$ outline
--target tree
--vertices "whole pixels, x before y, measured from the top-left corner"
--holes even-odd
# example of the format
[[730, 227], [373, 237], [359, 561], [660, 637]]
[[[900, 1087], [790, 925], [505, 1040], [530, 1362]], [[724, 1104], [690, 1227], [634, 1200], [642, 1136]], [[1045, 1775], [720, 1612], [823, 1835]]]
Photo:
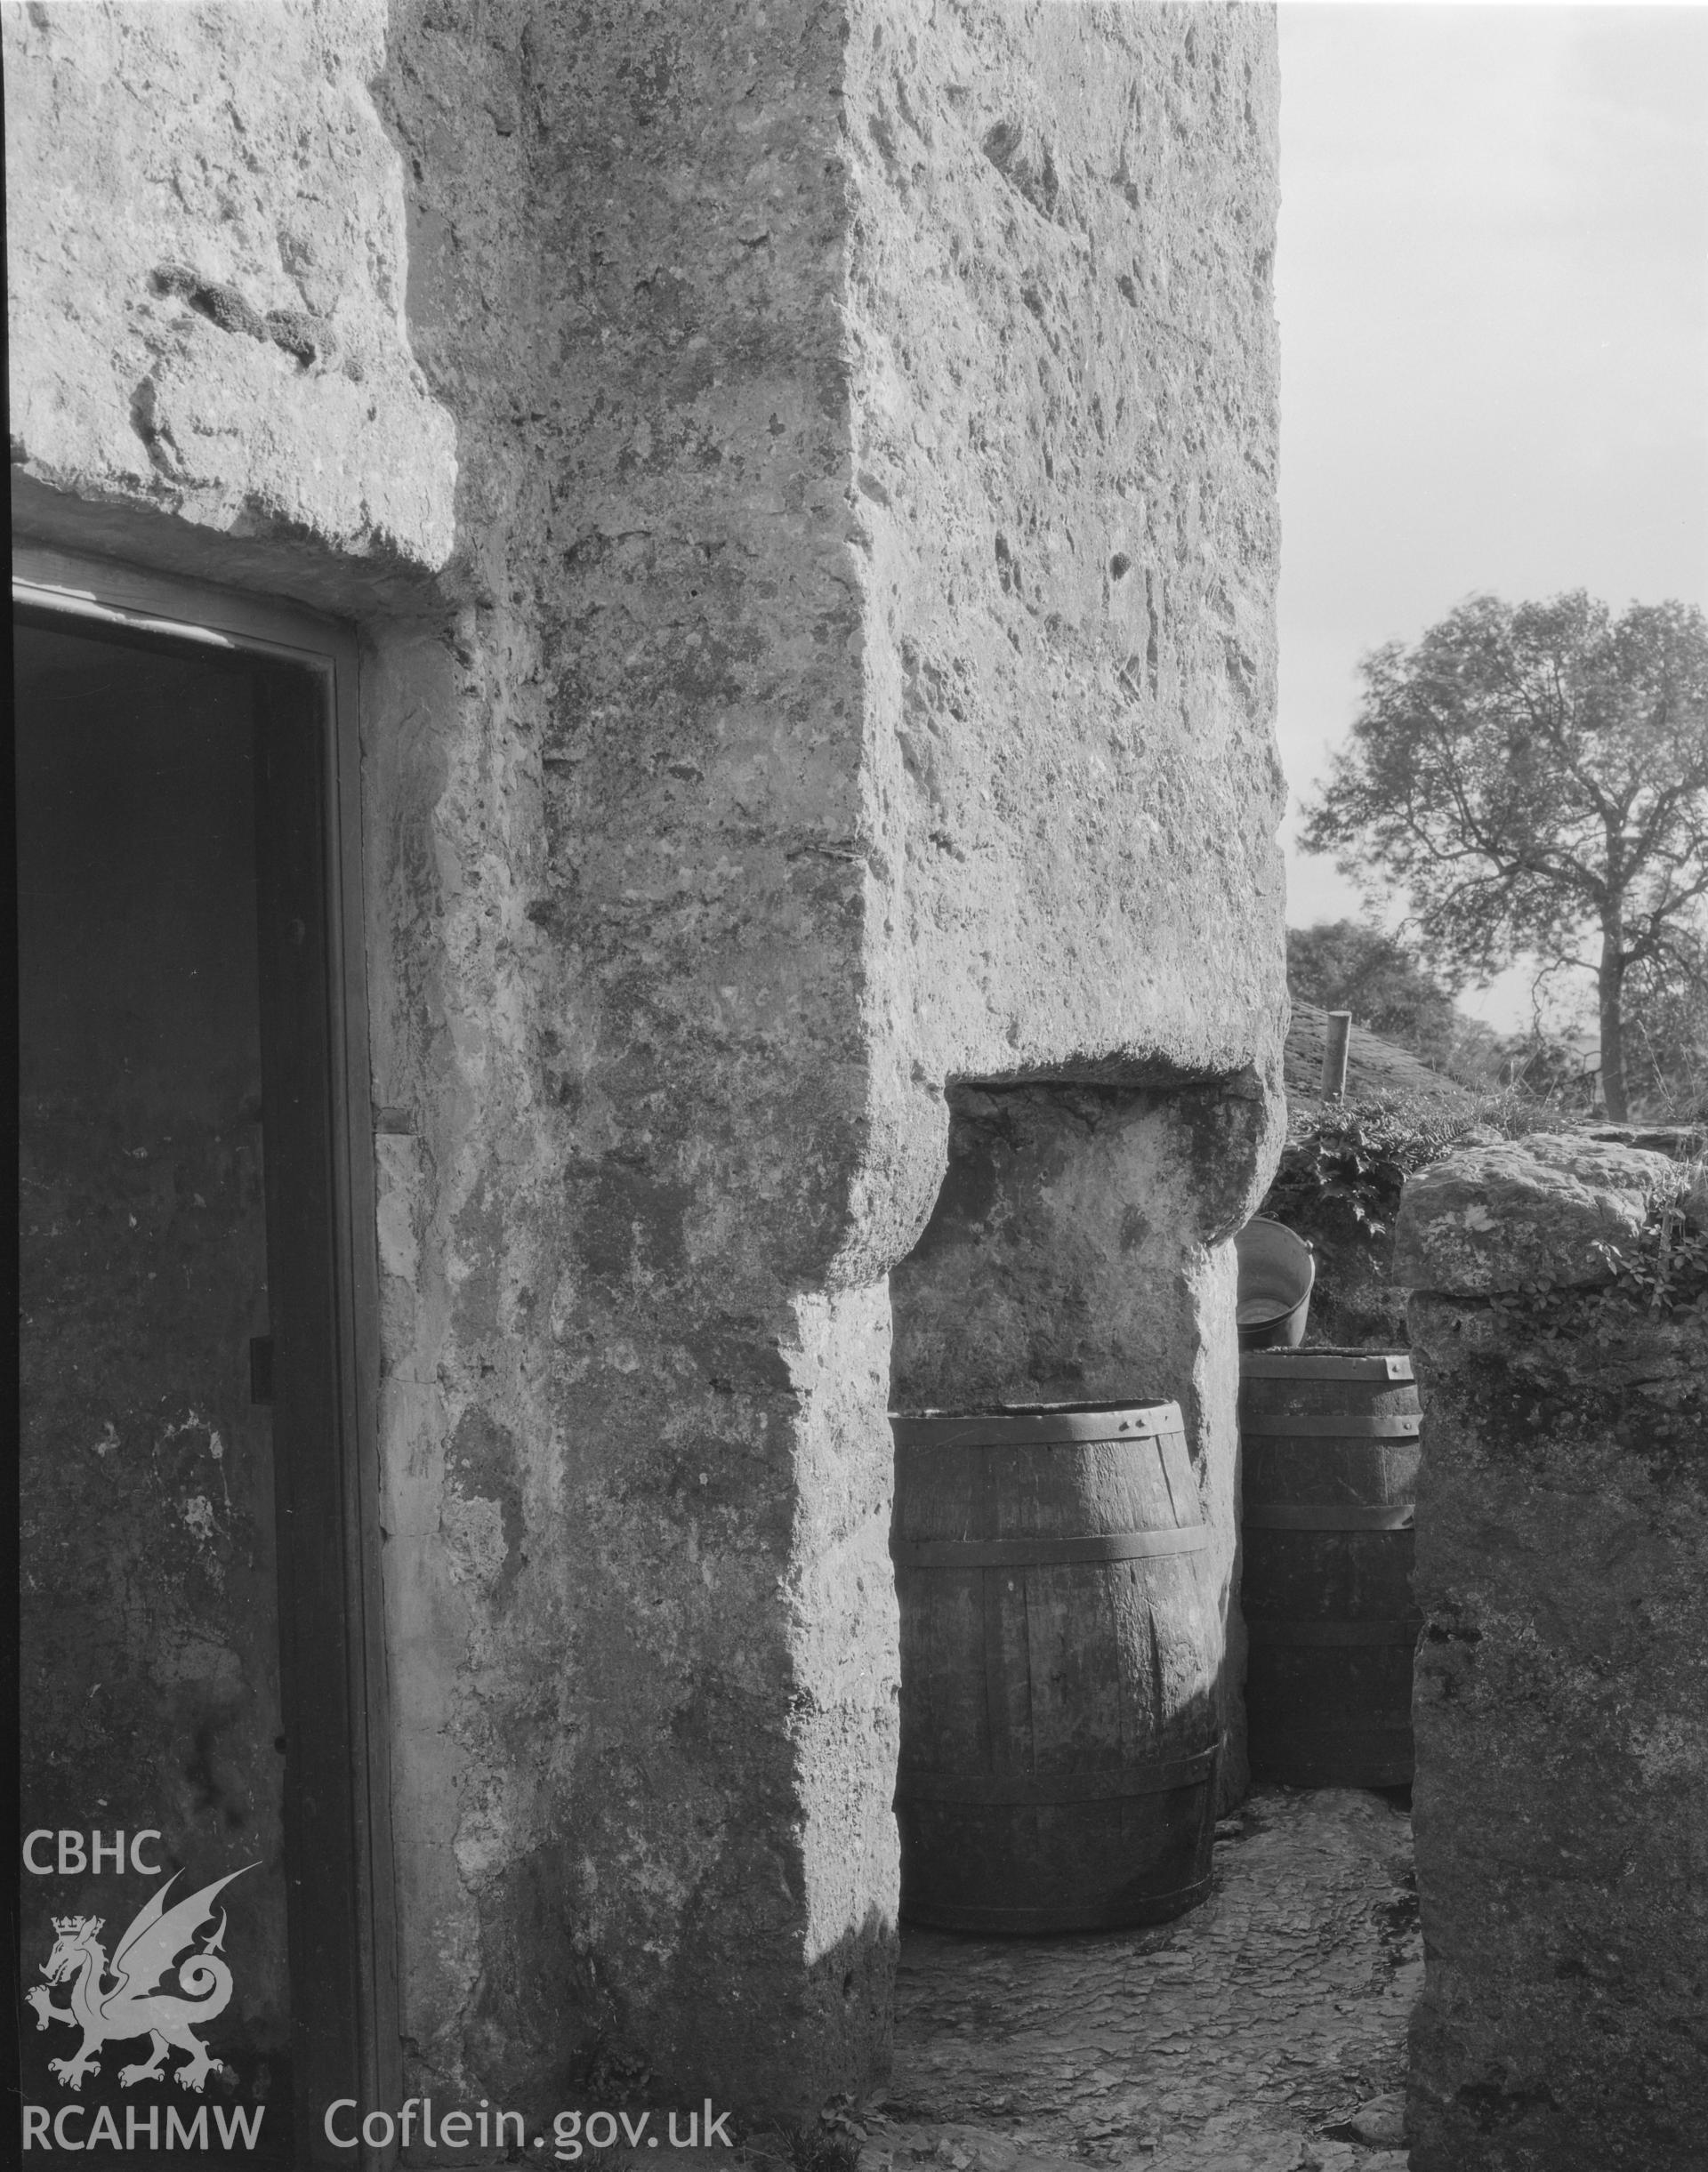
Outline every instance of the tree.
[[1708, 965], [1699, 962], [1696, 969], [1676, 961], [1672, 970], [1640, 965], [1633, 974], [1638, 997], [1632, 1005], [1633, 1025], [1627, 1035], [1627, 1085], [1634, 1091], [1640, 1090], [1648, 1114], [1681, 1120], [1708, 1121]]
[[1355, 1025], [1393, 1042], [1426, 1061], [1441, 1063], [1457, 1041], [1459, 1023], [1452, 993], [1433, 979], [1395, 937], [1355, 921], [1342, 920], [1286, 931], [1288, 992], [1298, 1001], [1350, 1013]]
[[1501, 1085], [1515, 1089], [1533, 1102], [1551, 1104], [1579, 1118], [1593, 1112], [1595, 1068], [1586, 1065], [1583, 1049], [1536, 1021], [1527, 1030], [1507, 1036], [1497, 1043], [1494, 1079]]
[[1364, 696], [1349, 747], [1337, 755], [1302, 835], [1307, 850], [1337, 853], [1340, 866], [1372, 893], [1407, 895], [1421, 945], [1446, 969], [1485, 977], [1527, 953], [1550, 969], [1580, 965], [1597, 974], [1603, 1090], [1610, 1116], [1624, 1119], [1627, 990], [1634, 974], [1675, 978], [1699, 950], [1702, 901], [1708, 893], [1708, 621], [1681, 602], [1631, 607], [1620, 619], [1582, 592], [1514, 607], [1491, 596], [1474, 597], [1426, 632], [1414, 649], [1391, 642], [1362, 662]]

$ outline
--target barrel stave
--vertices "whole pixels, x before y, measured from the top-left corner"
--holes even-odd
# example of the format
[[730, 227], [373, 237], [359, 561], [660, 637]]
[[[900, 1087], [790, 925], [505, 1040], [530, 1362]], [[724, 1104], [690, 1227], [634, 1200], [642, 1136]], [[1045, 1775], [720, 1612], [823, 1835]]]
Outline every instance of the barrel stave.
[[1414, 1537], [1411, 1532], [1261, 1531], [1248, 1532], [1242, 1582], [1242, 1609], [1248, 1621], [1268, 1618], [1285, 1621], [1362, 1617], [1369, 1613], [1410, 1614]]
[[1198, 1520], [1196, 1493], [1181, 1440], [1154, 1436], [1138, 1443], [1071, 1442], [1041, 1447], [954, 1447], [911, 1452], [898, 1458], [893, 1530], [895, 1537], [912, 1543], [936, 1540], [997, 1541], [1189, 1525]]
[[[1241, 1597], [1248, 1631], [1247, 1708], [1253, 1773], [1299, 1785], [1387, 1785], [1411, 1778], [1410, 1687], [1416, 1617], [1411, 1591], [1414, 1540], [1410, 1529], [1266, 1529], [1252, 1514], [1269, 1507], [1294, 1513], [1406, 1508], [1414, 1499], [1418, 1460], [1416, 1383], [1384, 1377], [1388, 1358], [1356, 1353], [1344, 1378], [1321, 1378], [1323, 1353], [1301, 1352], [1290, 1367], [1266, 1353], [1259, 1367], [1245, 1360], [1241, 1392], [1242, 1483], [1246, 1514]], [[1413, 1437], [1394, 1437], [1400, 1424]]]
[[1243, 1444], [1242, 1491], [1246, 1502], [1410, 1503], [1414, 1500], [1421, 1452], [1416, 1439], [1297, 1438], [1265, 1437], [1255, 1424]]
[[898, 1567], [896, 1578], [900, 1619], [899, 1667], [902, 1683], [900, 1758], [903, 1765], [986, 1767], [993, 1763], [984, 1661], [986, 1629], [985, 1571], [928, 1572]]
[[1119, 1769], [1146, 1757], [1187, 1755], [1213, 1733], [1219, 1621], [1200, 1558], [1188, 1556], [1084, 1567], [1062, 1565], [965, 1572], [898, 1569], [898, 1589], [903, 1599], [902, 1665], [907, 1689], [902, 1713], [902, 1762], [935, 1767], [973, 1759], [980, 1769], [1079, 1770], [1088, 1766]]
[[1242, 1413], [1254, 1431], [1261, 1431], [1262, 1417], [1385, 1418], [1417, 1415], [1420, 1408], [1415, 1380], [1256, 1378], [1243, 1374], [1240, 1394]]
[[[902, 1631], [902, 1746], [897, 1809], [903, 1830], [903, 1908], [911, 1919], [959, 1927], [1011, 1931], [1068, 1930], [1164, 1920], [1203, 1895], [1209, 1871], [1221, 1624], [1201, 1551], [1095, 1561], [1012, 1562], [969, 1568], [906, 1565], [906, 1547], [935, 1542], [1018, 1543], [1195, 1530], [1203, 1519], [1177, 1413], [1170, 1428], [1142, 1438], [898, 1449], [895, 1519]], [[1010, 1802], [926, 1799], [931, 1787], [971, 1790], [1010, 1783], [1080, 1793], [1078, 1800]], [[1140, 1793], [1173, 1757], [1195, 1758], [1192, 1779]]]

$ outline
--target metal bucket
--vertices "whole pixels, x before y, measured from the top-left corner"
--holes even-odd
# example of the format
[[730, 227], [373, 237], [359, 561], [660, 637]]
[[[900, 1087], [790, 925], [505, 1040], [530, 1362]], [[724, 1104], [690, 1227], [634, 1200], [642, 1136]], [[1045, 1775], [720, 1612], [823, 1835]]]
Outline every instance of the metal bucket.
[[1266, 1217], [1254, 1217], [1235, 1239], [1238, 1267], [1237, 1320], [1240, 1349], [1297, 1347], [1303, 1339], [1315, 1269], [1312, 1248], [1286, 1227]]

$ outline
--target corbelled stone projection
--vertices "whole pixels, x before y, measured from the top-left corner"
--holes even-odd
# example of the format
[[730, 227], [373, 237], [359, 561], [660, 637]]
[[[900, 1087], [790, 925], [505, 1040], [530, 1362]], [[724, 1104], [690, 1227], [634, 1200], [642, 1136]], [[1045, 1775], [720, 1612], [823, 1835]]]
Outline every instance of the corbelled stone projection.
[[[1144, 1375], [1193, 1412], [1224, 1532], [1233, 1394], [1230, 1275], [1213, 1247], [1273, 1161], [1284, 985], [1275, 752], [1275, 26], [1264, 8], [591, 0], [256, 0], [180, 8], [52, 4], [6, 11], [16, 508], [30, 535], [336, 611], [360, 623], [373, 1090], [380, 1173], [384, 1550], [403, 2028], [415, 2089], [544, 2109], [586, 2085], [790, 2113], [883, 2071], [895, 1929], [895, 1605], [889, 1558], [890, 1275], [925, 1227], [946, 1166], [950, 1084], [1082, 1083], [1136, 1097], [1132, 1210], [1152, 1234], [1099, 1236], [1113, 1281], [1077, 1299], [1086, 1382]], [[911, 1392], [939, 1402], [975, 1374], [947, 1317], [907, 1354]], [[1006, 1305], [1059, 1266], [1008, 1258]]]
[[1642, 1287], [1614, 1285], [1601, 1243], [1640, 1259], [1644, 1221], [1679, 1189], [1680, 1169], [1662, 1155], [1578, 1138], [1543, 1137], [1458, 1154], [1407, 1183], [1397, 1247], [1425, 1409], [1414, 1588], [1426, 1622], [1415, 1672], [1415, 1838], [1426, 1953], [1426, 1986], [1413, 2023], [1410, 2131], [1413, 2172], [1680, 2172], [1701, 2164], [1708, 2120], [1708, 1872], [1701, 1806], [1708, 1782], [1708, 1324], [1699, 1300], [1652, 1308]]

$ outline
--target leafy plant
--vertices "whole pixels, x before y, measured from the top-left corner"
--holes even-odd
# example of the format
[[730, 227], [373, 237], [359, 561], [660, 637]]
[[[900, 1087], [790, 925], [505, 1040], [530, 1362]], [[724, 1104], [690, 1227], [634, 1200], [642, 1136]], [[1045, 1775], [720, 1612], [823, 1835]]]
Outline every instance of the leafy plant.
[[847, 2092], [839, 2092], [828, 2098], [819, 2113], [819, 2125], [826, 2130], [852, 2138], [857, 2144], [863, 2144], [867, 2137], [867, 2127], [860, 2118], [853, 2100]]
[[[1296, 1108], [1277, 1173], [1260, 1211], [1311, 1240], [1317, 1251], [1315, 1314], [1348, 1340], [1363, 1339], [1383, 1318], [1382, 1292], [1391, 1289], [1390, 1240], [1406, 1179], [1461, 1147], [1564, 1129], [1559, 1112], [1520, 1091], [1508, 1090], [1450, 1110], [1422, 1096], [1381, 1095]], [[1704, 1162], [1681, 1166], [1632, 1243], [1604, 1252], [1613, 1280], [1601, 1290], [1558, 1291], [1540, 1283], [1492, 1299], [1494, 1310], [1523, 1317], [1527, 1333], [1546, 1341], [1574, 1335], [1600, 1339], [1630, 1328], [1634, 1311], [1660, 1315], [1702, 1301], [1708, 1290], [1708, 1235], [1686, 1217], [1683, 1202], [1708, 1195]], [[1388, 1323], [1382, 1331], [1403, 1334], [1403, 1327]]]
[[1611, 1281], [1597, 1289], [1559, 1288], [1539, 1282], [1489, 1299], [1492, 1311], [1522, 1325], [1528, 1337], [1543, 1341], [1587, 1340], [1604, 1343], [1631, 1328], [1634, 1315], [1658, 1321], [1688, 1307], [1708, 1305], [1708, 1229], [1698, 1225], [1683, 1206], [1695, 1171], [1681, 1170], [1675, 1192], [1654, 1200], [1633, 1241], [1624, 1248], [1600, 1242], [1594, 1248], [1611, 1274]]
[[1708, 1230], [1695, 1227], [1678, 1204], [1658, 1203], [1651, 1208], [1631, 1248], [1623, 1249], [1603, 1243], [1595, 1247], [1612, 1272], [1615, 1289], [1631, 1303], [1656, 1316], [1697, 1302], [1708, 1292]]
[[858, 2129], [826, 2123], [822, 2115], [819, 2120], [801, 2124], [789, 2136], [790, 2160], [795, 2172], [855, 2172], [861, 2148], [861, 2135]]
[[1446, 1114], [1436, 1105], [1399, 1096], [1381, 1095], [1357, 1101], [1331, 1102], [1313, 1110], [1293, 1130], [1261, 1211], [1291, 1226], [1330, 1232], [1366, 1243], [1390, 1233], [1406, 1177], [1444, 1157], [1478, 1127], [1484, 1106], [1469, 1114]]

